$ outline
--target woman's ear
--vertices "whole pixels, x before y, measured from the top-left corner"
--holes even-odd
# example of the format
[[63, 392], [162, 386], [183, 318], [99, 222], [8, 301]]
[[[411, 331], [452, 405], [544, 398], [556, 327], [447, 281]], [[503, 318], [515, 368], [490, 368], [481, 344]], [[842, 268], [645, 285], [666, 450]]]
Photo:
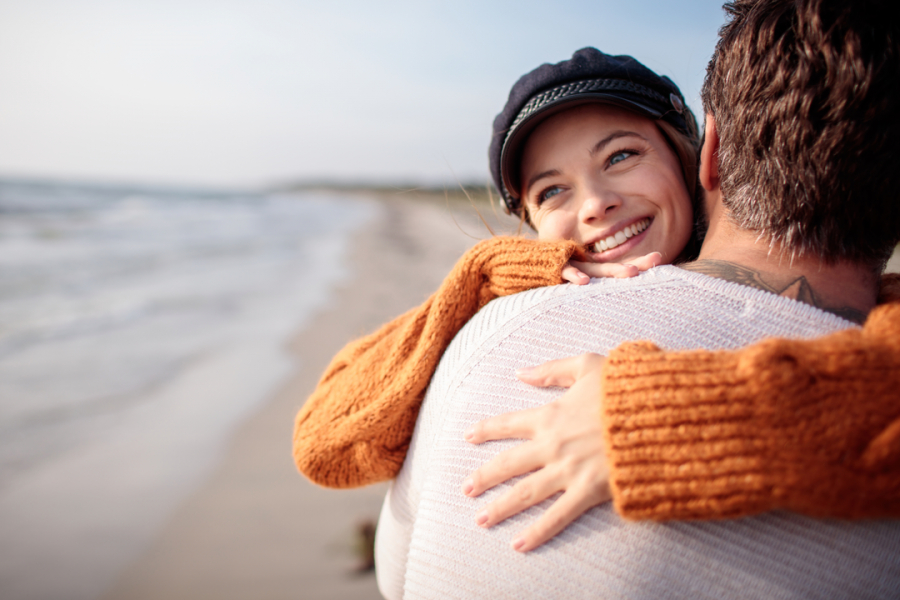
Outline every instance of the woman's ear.
[[699, 179], [700, 183], [705, 190], [710, 191], [718, 190], [719, 186], [719, 169], [718, 160], [719, 140], [716, 126], [715, 119], [710, 113], [705, 116], [704, 140], [700, 153], [700, 160]]

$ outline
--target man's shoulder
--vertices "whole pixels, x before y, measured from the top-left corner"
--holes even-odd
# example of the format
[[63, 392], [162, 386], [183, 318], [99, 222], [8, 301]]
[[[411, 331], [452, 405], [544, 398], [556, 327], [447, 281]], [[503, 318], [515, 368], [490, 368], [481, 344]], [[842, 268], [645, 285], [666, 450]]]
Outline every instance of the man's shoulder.
[[598, 311], [604, 312], [603, 303], [610, 301], [620, 305], [624, 298], [635, 300], [632, 309], [627, 305], [618, 309], [632, 312], [639, 310], [638, 306], [650, 303], [659, 303], [662, 310], [666, 307], [693, 306], [699, 313], [706, 313], [716, 310], [723, 301], [726, 307], [747, 304], [759, 307], [759, 313], [784, 314], [789, 318], [818, 323], [826, 329], [838, 329], [852, 325], [847, 320], [809, 304], [741, 281], [732, 281], [702, 272], [688, 270], [674, 265], [664, 265], [649, 270], [634, 278], [622, 279], [608, 278], [591, 280], [590, 284], [579, 286], [569, 284], [540, 288], [496, 299], [489, 303], [475, 316], [467, 327], [480, 328], [498, 328], [510, 322], [527, 320], [536, 314], [560, 306], [586, 304], [593, 304]]
[[[536, 336], [548, 315], [561, 312], [568, 313], [570, 307], [578, 305], [595, 307], [605, 305], [604, 299], [628, 291], [669, 286], [681, 280], [679, 270], [671, 267], [653, 269], [632, 279], [595, 279], [586, 285], [564, 284], [538, 288], [495, 299], [486, 305], [460, 329], [444, 353], [431, 384], [433, 388], [441, 388], [444, 384], [449, 385], [451, 380], [444, 381], [448, 375], [456, 376], [465, 370], [466, 365], [478, 360], [494, 347], [524, 327], [536, 326]], [[556, 329], [564, 334], [568, 330], [584, 327], [580, 319], [574, 315]]]
[[585, 285], [564, 284], [539, 288], [495, 299], [486, 305], [472, 320], [491, 321], [495, 326], [506, 319], [522, 319], [525, 312], [536, 312], [551, 306], [577, 302], [586, 298], [592, 298], [599, 300], [606, 296], [645, 290], [676, 287], [686, 284], [685, 271], [669, 264], [645, 271], [636, 277], [623, 279], [613, 278], [595, 278]]
[[[492, 340], [496, 343], [523, 328], [534, 331], [535, 335], [601, 334], [611, 342], [644, 339], [663, 342], [665, 346], [676, 348], [704, 347], [713, 348], [739, 347], [765, 337], [813, 337], [851, 326], [850, 322], [811, 306], [756, 289], [668, 265], [655, 268], [631, 279], [596, 279], [584, 286], [563, 285], [537, 289], [494, 300], [483, 308], [458, 334], [448, 352], [468, 354], [471, 348], [482, 346]], [[673, 346], [665, 343], [682, 340]]]

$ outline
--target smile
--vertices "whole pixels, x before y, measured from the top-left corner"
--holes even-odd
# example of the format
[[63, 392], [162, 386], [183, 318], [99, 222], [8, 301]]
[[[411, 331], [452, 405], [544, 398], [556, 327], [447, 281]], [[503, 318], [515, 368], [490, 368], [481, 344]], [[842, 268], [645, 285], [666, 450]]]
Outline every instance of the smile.
[[648, 217], [638, 222], [628, 226], [612, 235], [593, 244], [593, 252], [601, 252], [612, 249], [626, 242], [630, 238], [641, 233], [649, 226], [651, 219]]

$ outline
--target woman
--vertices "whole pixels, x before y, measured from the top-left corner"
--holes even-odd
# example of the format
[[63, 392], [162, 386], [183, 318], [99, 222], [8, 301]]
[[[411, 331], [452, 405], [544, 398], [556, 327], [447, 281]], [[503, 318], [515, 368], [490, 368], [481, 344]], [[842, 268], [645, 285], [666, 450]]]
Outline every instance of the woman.
[[[560, 65], [546, 65], [527, 75], [513, 88], [506, 111], [497, 119], [492, 147], [492, 172], [508, 203], [521, 196], [518, 187], [521, 181], [529, 220], [544, 239], [562, 237], [594, 247], [584, 258], [595, 260], [630, 260], [652, 250], [663, 251], [668, 262], [680, 253], [687, 237], [684, 216], [695, 176], [695, 156], [685, 150], [696, 137], [689, 135], [688, 117], [693, 120], [672, 83], [651, 73], [630, 59], [628, 65], [659, 90], [675, 90], [656, 99], [638, 98], [623, 88], [582, 90], [566, 97], [540, 97], [543, 89], [575, 80], [602, 79], [634, 84], [635, 74], [594, 49], [585, 49]], [[376, 334], [352, 344], [336, 358], [298, 418], [295, 433], [295, 458], [302, 471], [318, 483], [340, 487], [360, 485], [393, 477], [402, 464], [421, 399], [436, 362], [454, 334], [477, 310], [493, 297], [561, 281], [560, 272], [576, 248], [574, 244], [535, 245], [526, 241], [500, 238], [479, 246], [463, 260], [434, 298]], [[600, 156], [606, 167], [623, 169], [649, 155], [664, 159], [654, 169], [671, 174], [672, 158], [680, 165], [681, 181], [670, 180], [663, 197], [673, 190], [672, 210], [649, 214], [634, 211], [619, 228], [633, 227], [623, 242], [567, 211], [568, 193], [575, 183], [552, 180], [564, 170], [528, 155], [527, 140], [543, 137], [564, 139], [578, 134], [580, 127], [551, 126], [567, 119], [568, 112], [577, 123], [630, 118], [653, 128], [639, 130], [648, 146], [615, 148], [619, 153]], [[731, 507], [727, 515], [710, 507], [706, 513], [696, 502], [691, 518], [725, 516], [763, 510], [758, 503]], [[806, 502], [792, 508], [828, 515], [829, 505]], [[594, 206], [601, 210], [635, 209], [639, 198], [613, 206]], [[674, 511], [632, 516], [661, 518], [685, 516]], [[575, 265], [592, 275], [598, 266], [584, 261]], [[883, 497], [870, 496], [873, 505], [883, 511]], [[497, 434], [483, 431], [471, 441], [481, 441]], [[670, 219], [675, 226], [656, 237]], [[532, 109], [516, 123], [514, 119], [528, 106]], [[487, 488], [482, 485], [467, 492], [475, 495]], [[534, 538], [523, 549], [532, 547], [543, 540]], [[616, 131], [593, 141], [595, 147]], [[615, 136], [610, 141], [625, 142], [626, 136]], [[651, 266], [652, 257], [639, 266]]]
[[[491, 419], [476, 426], [466, 437], [473, 443], [506, 438], [528, 438], [537, 440], [509, 452], [481, 468], [462, 486], [465, 494], [476, 496], [500, 482], [541, 467], [512, 493], [489, 504], [478, 522], [490, 527], [555, 492], [566, 490], [568, 509], [541, 520], [524, 533], [520, 551], [535, 548], [588, 507], [613, 497], [619, 513], [631, 519], [704, 519], [742, 516], [780, 508], [811, 515], [850, 518], [896, 516], [900, 510], [900, 412], [896, 392], [900, 370], [900, 282], [895, 275], [883, 278], [879, 303], [862, 330], [846, 331], [813, 341], [770, 340], [737, 352], [666, 353], [649, 343], [628, 343], [611, 353], [608, 363], [596, 355], [549, 365], [521, 374], [522, 380], [537, 385], [574, 385], [573, 390], [552, 407]], [[709, 406], [727, 406], [743, 414], [757, 415], [730, 447], [731, 457], [760, 465], [778, 463], [777, 471], [792, 474], [783, 480], [773, 479], [760, 494], [733, 494], [710, 459], [719, 451], [679, 432], [680, 424], [693, 422]], [[666, 456], [643, 448], [640, 455], [628, 450], [627, 436], [658, 435], [698, 450], [694, 457], [680, 452], [677, 469]], [[657, 423], [655, 432], [625, 421], [622, 414], [634, 414], [637, 409]], [[599, 473], [593, 487], [569, 488], [583, 472]], [[597, 425], [580, 438], [568, 435], [582, 421]], [[568, 464], [569, 473], [549, 489], [546, 482], [560, 473], [562, 464]], [[523, 489], [541, 489], [530, 501], [520, 500]], [[555, 448], [578, 446], [583, 450], [553, 454]], [[595, 418], [602, 386], [603, 419]], [[571, 471], [572, 461], [581, 462], [580, 471]]]
[[[508, 196], [507, 185], [517, 187], [520, 169], [528, 180], [525, 217], [544, 243], [517, 238], [493, 238], [474, 247], [460, 260], [434, 297], [371, 335], [349, 344], [332, 361], [315, 390], [295, 419], [294, 457], [300, 471], [316, 483], [333, 487], [351, 487], [393, 478], [403, 462], [421, 401], [434, 368], [453, 336], [486, 303], [496, 297], [561, 282], [563, 277], [586, 284], [582, 270], [594, 276], [632, 276], [662, 262], [670, 263], [691, 251], [698, 142], [695, 118], [685, 106], [676, 86], [629, 57], [613, 57], [588, 47], [560, 65], [544, 65], [523, 77], [511, 93], [511, 104], [526, 79], [558, 90], [552, 95], [529, 94], [518, 100], [532, 102], [516, 122], [496, 131], [492, 169], [503, 161], [508, 182], [499, 184]], [[591, 85], [559, 90], [559, 83], [590, 79]], [[536, 151], [551, 142], [560, 150], [550, 156]], [[581, 260], [565, 270], [564, 265], [578, 249]], [[609, 215], [616, 215], [615, 227], [610, 227]]]

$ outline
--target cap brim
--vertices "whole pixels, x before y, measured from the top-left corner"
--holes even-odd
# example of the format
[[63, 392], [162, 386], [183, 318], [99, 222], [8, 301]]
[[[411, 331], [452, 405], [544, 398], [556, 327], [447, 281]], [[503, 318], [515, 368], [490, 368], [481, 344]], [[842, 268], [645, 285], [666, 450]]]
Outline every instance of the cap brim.
[[521, 192], [518, 188], [518, 165], [522, 147], [526, 139], [540, 123], [555, 114], [582, 104], [599, 103], [612, 105], [634, 111], [653, 120], [662, 118], [662, 113], [642, 103], [617, 95], [605, 93], [584, 93], [558, 99], [548, 103], [523, 119], [509, 135], [505, 141], [501, 153], [500, 167], [503, 183], [509, 193], [516, 199], [521, 198]]

